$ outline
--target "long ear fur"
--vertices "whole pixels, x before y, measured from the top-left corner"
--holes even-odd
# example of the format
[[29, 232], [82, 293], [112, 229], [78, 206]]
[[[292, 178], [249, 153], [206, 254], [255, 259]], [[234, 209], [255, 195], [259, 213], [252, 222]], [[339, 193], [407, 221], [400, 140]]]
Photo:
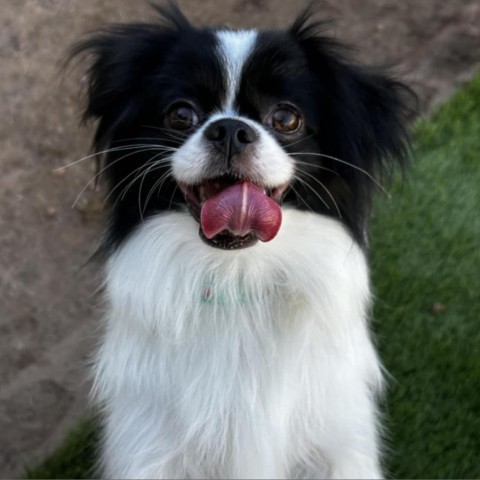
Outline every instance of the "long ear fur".
[[192, 28], [175, 3], [171, 2], [163, 6], [151, 4], [160, 16], [156, 23], [118, 24], [97, 32], [72, 47], [67, 62], [79, 56], [87, 56], [91, 60], [88, 71], [87, 100], [83, 116], [84, 120], [96, 119], [100, 120], [94, 139], [94, 146], [97, 150], [103, 147], [112, 131], [128, 119], [134, 117], [137, 104], [134, 99], [143, 91], [142, 82], [146, 80], [153, 65], [161, 64], [162, 58], [175, 40], [180, 30]]
[[410, 100], [415, 97], [411, 90], [381, 69], [363, 67], [349, 60], [350, 49], [325, 36], [326, 23], [313, 20], [314, 7], [313, 2], [294, 22], [289, 31], [290, 36], [299, 44], [306, 56], [311, 69], [318, 79], [319, 98], [322, 98], [321, 110], [325, 123], [318, 134], [323, 153], [337, 159], [327, 165], [338, 174], [337, 190], [346, 212], [354, 216], [349, 220], [358, 227], [359, 241], [365, 241], [365, 229], [374, 188], [379, 187], [383, 190], [381, 183], [388, 180], [395, 166], [400, 166], [403, 171], [407, 163], [409, 138], [408, 119], [412, 114]]
[[328, 112], [335, 125], [349, 134], [339, 140], [344, 144], [343, 150], [347, 153], [371, 174], [377, 177], [389, 171], [394, 164], [404, 167], [408, 154], [408, 142], [409, 134], [407, 124], [413, 112], [412, 101], [415, 97], [412, 91], [380, 68], [364, 67], [351, 62], [349, 58], [350, 48], [338, 43], [324, 35], [327, 23], [311, 20], [316, 9], [313, 1], [297, 18], [290, 28], [290, 34], [302, 47], [307, 56], [311, 67], [320, 79], [329, 86], [329, 92], [333, 92], [330, 102], [335, 102]]

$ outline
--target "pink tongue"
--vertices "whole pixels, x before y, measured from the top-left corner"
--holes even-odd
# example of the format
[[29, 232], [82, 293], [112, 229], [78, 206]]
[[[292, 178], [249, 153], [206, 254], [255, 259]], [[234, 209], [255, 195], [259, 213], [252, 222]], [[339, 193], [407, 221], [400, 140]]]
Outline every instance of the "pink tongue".
[[277, 203], [269, 197], [258, 187], [247, 181], [242, 181], [227, 188], [205, 202], [201, 211], [201, 227], [206, 237], [210, 239], [226, 229], [234, 236], [243, 236], [253, 232], [259, 239], [264, 242], [272, 240], [277, 234], [281, 225], [282, 217], [281, 209]]

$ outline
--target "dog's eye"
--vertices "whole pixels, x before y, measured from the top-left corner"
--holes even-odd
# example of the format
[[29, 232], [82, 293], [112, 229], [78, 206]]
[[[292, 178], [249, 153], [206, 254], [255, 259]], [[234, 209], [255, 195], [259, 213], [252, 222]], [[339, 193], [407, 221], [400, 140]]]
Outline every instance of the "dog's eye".
[[267, 122], [270, 127], [283, 134], [293, 133], [299, 130], [302, 124], [302, 118], [300, 113], [291, 105], [280, 105], [271, 111], [267, 119]]
[[169, 110], [167, 114], [167, 122], [169, 126], [173, 129], [178, 130], [187, 130], [197, 125], [199, 121], [199, 117], [197, 113], [193, 107], [187, 103], [177, 103], [176, 105], [172, 106]]

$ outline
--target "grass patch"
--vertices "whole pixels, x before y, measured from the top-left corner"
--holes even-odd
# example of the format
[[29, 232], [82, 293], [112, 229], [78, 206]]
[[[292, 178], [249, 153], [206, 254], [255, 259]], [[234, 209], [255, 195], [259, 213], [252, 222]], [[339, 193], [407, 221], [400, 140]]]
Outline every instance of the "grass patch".
[[391, 376], [386, 414], [390, 441], [389, 467], [393, 477], [430, 478], [480, 478], [480, 300], [480, 75], [469, 86], [459, 92], [430, 119], [419, 122], [415, 129], [414, 162], [409, 183], [404, 186], [399, 179], [393, 185], [391, 202], [377, 202], [372, 225], [372, 273], [377, 299], [375, 307], [375, 328], [382, 359]]
[[[391, 375], [386, 413], [386, 425], [389, 432], [389, 448], [387, 466], [392, 477], [400, 478], [480, 478], [480, 472], [480, 327], [480, 75], [462, 90], [430, 119], [419, 122], [416, 127], [413, 154], [414, 160], [409, 182], [406, 186], [398, 179], [392, 184], [392, 200], [378, 199], [372, 223], [372, 276], [377, 299], [375, 307], [375, 329], [382, 359]], [[63, 447], [40, 467], [28, 472], [29, 478], [88, 478], [92, 472], [97, 434], [95, 421], [89, 420], [69, 435]]]
[[68, 434], [63, 445], [52, 455], [40, 465], [33, 469], [27, 470], [25, 477], [31, 479], [87, 479], [95, 477], [95, 470], [99, 431], [97, 419], [93, 417], [84, 421], [80, 424]]

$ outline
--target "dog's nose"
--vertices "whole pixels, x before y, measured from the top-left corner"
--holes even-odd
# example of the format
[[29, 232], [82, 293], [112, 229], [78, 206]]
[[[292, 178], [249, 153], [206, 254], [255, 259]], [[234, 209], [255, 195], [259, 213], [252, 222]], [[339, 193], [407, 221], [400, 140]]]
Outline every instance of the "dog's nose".
[[234, 119], [222, 119], [214, 122], [207, 127], [204, 133], [205, 138], [217, 149], [226, 156], [228, 162], [235, 156], [243, 152], [247, 146], [259, 139], [257, 134], [247, 123]]

